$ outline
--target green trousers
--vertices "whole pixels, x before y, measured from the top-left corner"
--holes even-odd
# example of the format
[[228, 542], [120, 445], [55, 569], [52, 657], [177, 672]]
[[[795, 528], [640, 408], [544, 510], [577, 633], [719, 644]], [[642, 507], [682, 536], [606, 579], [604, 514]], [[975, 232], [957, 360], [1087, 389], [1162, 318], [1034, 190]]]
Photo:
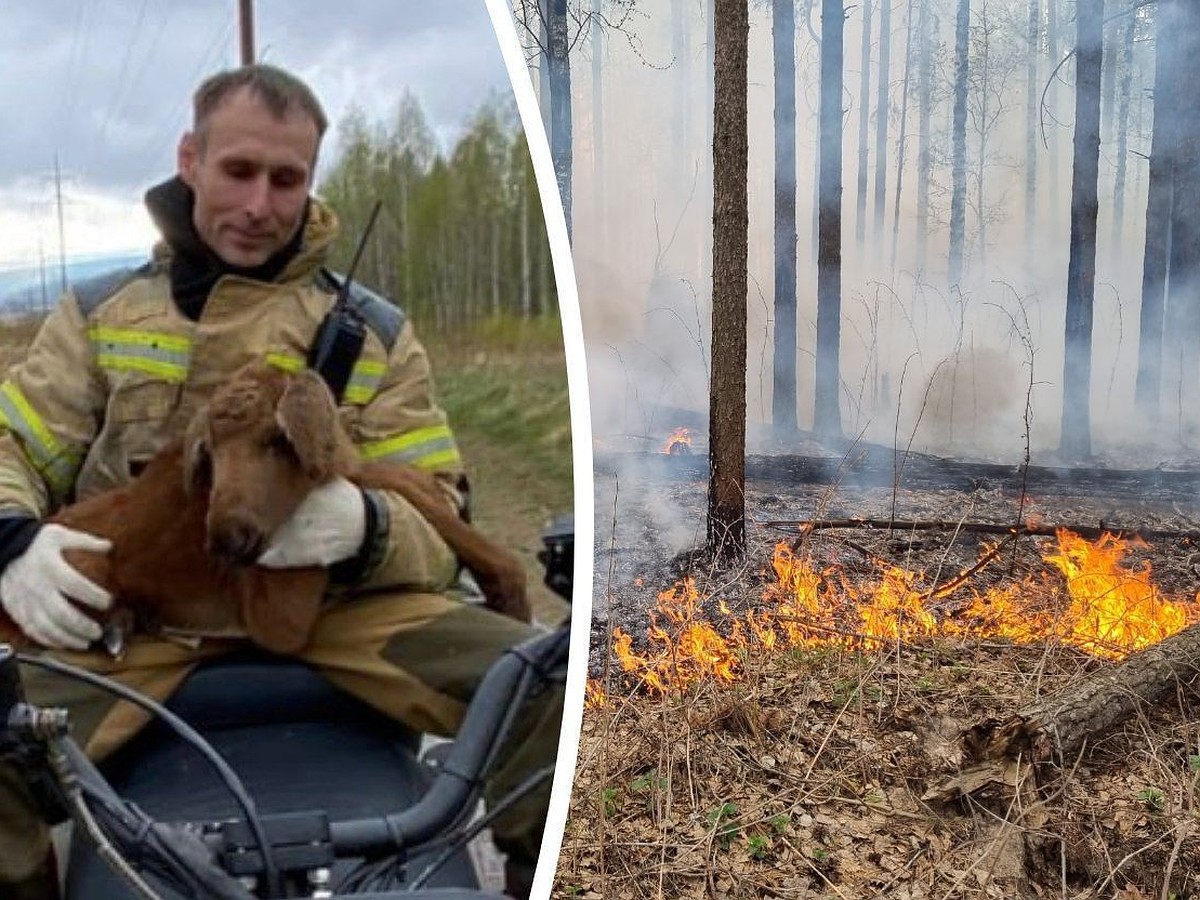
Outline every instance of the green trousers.
[[[296, 657], [320, 670], [331, 682], [415, 730], [453, 737], [466, 706], [487, 669], [510, 647], [535, 635], [531, 627], [484, 609], [439, 594], [380, 594], [336, 603], [321, 614], [309, 646]], [[125, 743], [149, 721], [149, 713], [81, 683], [25, 666], [22, 673], [28, 699], [35, 704], [67, 707], [70, 713], [74, 736], [94, 759], [101, 759]], [[197, 663], [243, 645], [231, 640], [205, 640], [196, 649], [160, 639], [135, 636], [120, 662], [98, 653], [54, 653], [61, 660], [107, 675], [155, 699], [166, 700]], [[49, 848], [49, 833], [35, 811], [30, 793], [14, 772], [0, 764], [0, 897], [8, 897], [5, 886], [29, 883], [43, 867]], [[516, 721], [514, 730], [485, 789], [485, 801], [493, 802], [536, 770], [555, 762], [561, 721], [562, 689], [558, 687], [542, 692]], [[497, 818], [492, 827], [496, 845], [518, 864], [535, 865], [551, 786], [546, 783]]]

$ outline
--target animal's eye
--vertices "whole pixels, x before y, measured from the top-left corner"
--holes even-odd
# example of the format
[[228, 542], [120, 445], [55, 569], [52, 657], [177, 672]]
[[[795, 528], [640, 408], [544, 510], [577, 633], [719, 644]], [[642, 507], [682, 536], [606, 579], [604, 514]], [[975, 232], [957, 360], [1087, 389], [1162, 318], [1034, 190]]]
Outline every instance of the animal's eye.
[[196, 489], [206, 491], [211, 487], [213, 476], [213, 468], [211, 455], [206, 445], [200, 444], [194, 450], [191, 460], [189, 475], [192, 486]]
[[275, 430], [266, 436], [264, 443], [266, 448], [272, 452], [282, 456], [291, 457], [295, 457], [295, 450], [288, 436], [282, 430]]

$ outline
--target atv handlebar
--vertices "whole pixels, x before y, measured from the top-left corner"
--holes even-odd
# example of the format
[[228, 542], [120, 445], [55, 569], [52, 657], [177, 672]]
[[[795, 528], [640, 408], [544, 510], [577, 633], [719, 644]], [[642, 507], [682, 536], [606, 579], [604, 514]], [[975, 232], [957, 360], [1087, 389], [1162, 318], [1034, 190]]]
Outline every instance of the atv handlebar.
[[[337, 859], [355, 858], [378, 859], [394, 855], [408, 857], [444, 842], [473, 809], [482, 787], [482, 778], [494, 761], [527, 695], [561, 676], [568, 657], [570, 621], [510, 649], [487, 672], [471, 700], [450, 751], [425, 795], [413, 806], [392, 815], [332, 822], [321, 812], [262, 817], [261, 823], [239, 819], [180, 828], [160, 824], [122, 803], [109, 783], [68, 736], [65, 711], [39, 708], [25, 702], [17, 668], [20, 655], [0, 643], [0, 756], [19, 762], [27, 779], [45, 786], [44, 816], [51, 822], [64, 820], [68, 811], [78, 813], [71, 791], [76, 784], [84, 797], [102, 807], [101, 817], [118, 856], [144, 859], [148, 853], [167, 853], [195, 879], [197, 837], [230, 880], [219, 895], [211, 880], [204, 883], [205, 896], [251, 897], [232, 878], [265, 879], [272, 896], [279, 896], [274, 869], [285, 875], [327, 868]], [[529, 791], [550, 773], [547, 769], [521, 787]], [[147, 834], [164, 846], [147, 846]]]

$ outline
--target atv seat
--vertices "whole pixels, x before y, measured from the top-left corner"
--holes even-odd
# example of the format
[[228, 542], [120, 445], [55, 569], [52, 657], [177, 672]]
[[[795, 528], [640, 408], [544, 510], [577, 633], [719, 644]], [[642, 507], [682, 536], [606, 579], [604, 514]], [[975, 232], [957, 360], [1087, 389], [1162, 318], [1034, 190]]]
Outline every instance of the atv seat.
[[[261, 815], [324, 809], [331, 820], [357, 819], [399, 811], [413, 804], [427, 789], [432, 772], [415, 757], [421, 736], [330, 684], [316, 671], [298, 662], [256, 652], [219, 658], [200, 665], [165, 705], [195, 728], [222, 755], [246, 785]], [[209, 763], [165, 725], [156, 721], [100, 766], [117, 793], [161, 821], [214, 821], [242, 817], [242, 812]], [[74, 840], [68, 869], [67, 896], [71, 900], [123, 900], [132, 896], [83, 841]], [[465, 852], [430, 879], [430, 887], [475, 885], [477, 881]], [[409, 873], [420, 872], [425, 863], [419, 856], [411, 861]]]

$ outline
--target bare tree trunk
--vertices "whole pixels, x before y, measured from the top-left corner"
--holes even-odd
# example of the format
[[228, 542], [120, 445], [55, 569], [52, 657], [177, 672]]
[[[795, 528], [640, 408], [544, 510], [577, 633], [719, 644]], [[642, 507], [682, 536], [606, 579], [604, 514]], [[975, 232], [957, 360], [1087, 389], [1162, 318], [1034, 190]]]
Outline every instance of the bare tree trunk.
[[1027, 31], [1028, 50], [1026, 72], [1025, 196], [1025, 218], [1024, 227], [1026, 254], [1032, 253], [1036, 218], [1037, 157], [1038, 91], [1039, 87], [1038, 66], [1040, 37], [1040, 9], [1039, 0], [1029, 0]]
[[608, 237], [604, 167], [604, 117], [602, 63], [603, 51], [603, 35], [601, 25], [601, 0], [592, 0], [592, 14], [590, 35], [592, 59], [591, 63], [593, 146], [593, 203], [602, 250], [608, 250]]
[[979, 272], [987, 273], [987, 246], [986, 183], [988, 141], [991, 126], [989, 121], [990, 77], [990, 52], [991, 30], [988, 19], [988, 0], [982, 0], [978, 8], [978, 19], [980, 23], [978, 44], [977, 79], [979, 87], [979, 115], [978, 119], [979, 147], [976, 171], [976, 206], [978, 222], [978, 238]]
[[1116, 93], [1116, 78], [1119, 56], [1117, 49], [1117, 38], [1119, 26], [1117, 22], [1106, 23], [1104, 31], [1104, 68], [1102, 74], [1102, 89], [1101, 138], [1106, 145], [1111, 144], [1113, 140]]
[[1075, 134], [1071, 213], [1070, 250], [1067, 284], [1062, 423], [1060, 445], [1063, 454], [1078, 458], [1090, 455], [1090, 382], [1098, 200], [1098, 175], [1100, 132], [1102, 47], [1104, 0], [1078, 0], [1077, 12]]
[[901, 106], [896, 167], [896, 189], [893, 210], [890, 267], [894, 272], [896, 268], [899, 239], [899, 223], [903, 184], [904, 164], [906, 153], [907, 131], [907, 116], [913, 48], [913, 34], [915, 23], [915, 0], [909, 0], [906, 18], [906, 40], [904, 73], [901, 91]]
[[877, 88], [876, 119], [876, 152], [874, 194], [874, 237], [877, 253], [882, 240], [884, 215], [886, 203], [887, 144], [889, 117], [890, 61], [891, 0], [880, 0], [879, 49], [879, 74]]
[[1190, 443], [1197, 419], [1193, 410], [1197, 388], [1198, 364], [1197, 358], [1200, 330], [1200, 222], [1200, 128], [1194, 108], [1194, 91], [1200, 83], [1200, 9], [1194, 1], [1176, 4], [1174, 26], [1178, 42], [1174, 59], [1176, 70], [1172, 100], [1175, 126], [1173, 194], [1170, 221], [1169, 271], [1167, 280], [1166, 325], [1167, 396], [1171, 399], [1181, 442]]
[[1174, 140], [1175, 131], [1170, 100], [1175, 91], [1176, 47], [1178, 32], [1174, 26], [1177, 0], [1160, 0], [1155, 21], [1156, 48], [1153, 123], [1149, 167], [1146, 223], [1135, 404], [1140, 416], [1147, 422], [1157, 422], [1161, 414], [1164, 306], [1169, 254], [1171, 209], [1173, 204]]
[[952, 189], [950, 219], [948, 281], [950, 285], [958, 284], [962, 279], [964, 241], [965, 235], [967, 86], [969, 70], [969, 38], [970, 0], [959, 0], [957, 10], [955, 52], [955, 70], [952, 137]]
[[520, 207], [520, 289], [522, 318], [526, 320], [532, 318], [531, 264], [530, 255], [530, 206], [529, 199], [530, 191], [536, 189], [530, 178], [530, 166], [522, 166], [522, 185]]
[[[1046, 0], [1047, 12], [1047, 50], [1050, 68], [1053, 72], [1061, 59], [1058, 35], [1058, 8], [1059, 0]], [[1049, 193], [1051, 200], [1050, 208], [1054, 209], [1056, 205], [1054, 201], [1059, 195], [1059, 164], [1057, 148], [1057, 127], [1051, 122], [1047, 130], [1047, 136], [1049, 167]], [[1057, 91], [1059, 75], [1050, 80], [1046, 93], [1046, 104], [1052, 116], [1057, 113]]]
[[861, 50], [861, 69], [858, 147], [857, 196], [855, 227], [856, 246], [861, 249], [864, 245], [869, 163], [868, 137], [869, 127], [871, 39], [872, 7], [872, 0], [863, 0], [862, 6], [863, 14]]
[[824, 435], [841, 436], [839, 399], [840, 355], [842, 153], [841, 103], [843, 85], [843, 48], [844, 20], [841, 0], [822, 0], [822, 27], [820, 57], [820, 76], [819, 127], [820, 141], [817, 314], [814, 429]]
[[569, 45], [567, 0], [547, 0], [549, 13], [548, 26], [548, 59], [551, 88], [551, 121], [550, 144], [557, 181], [563, 205], [568, 235], [572, 234], [572, 208], [571, 201], [572, 179], [572, 124], [570, 68], [568, 55]]
[[795, 433], [797, 426], [796, 342], [797, 336], [797, 241], [796, 208], [797, 175], [795, 142], [796, 126], [795, 12], [794, 0], [773, 0], [773, 37], [775, 116], [775, 258], [772, 421], [777, 434], [785, 436]]
[[918, 103], [919, 107], [918, 132], [917, 190], [916, 228], [917, 232], [917, 256], [916, 265], [919, 271], [925, 266], [929, 228], [928, 221], [932, 159], [931, 125], [933, 68], [932, 61], [932, 35], [934, 23], [930, 10], [931, 0], [921, 0], [917, 31], [919, 47], [918, 82]]
[[1133, 54], [1136, 20], [1136, 14], [1131, 10], [1125, 25], [1121, 54], [1121, 72], [1118, 103], [1116, 164], [1114, 182], [1114, 202], [1112, 226], [1112, 243], [1111, 256], [1115, 270], [1120, 270], [1123, 252], [1123, 241], [1122, 237], [1125, 202], [1129, 121], [1133, 67]]
[[[713, 131], [715, 112], [715, 63], [716, 57], [715, 34], [716, 0], [706, 0], [706, 58], [707, 62], [705, 74], [706, 89], [705, 136], [705, 148], [713, 147]], [[714, 246], [713, 242], [714, 234], [711, 228], [701, 229], [700, 248], [700, 271], [710, 276]], [[715, 189], [714, 176], [711, 165], [707, 165], [704, 172], [707, 191], [710, 195]], [[706, 154], [705, 159], [711, 162], [711, 157]]]
[[548, 138], [552, 131], [552, 86], [549, 48], [550, 44], [549, 29], [550, 13], [549, 6], [550, 0], [537, 0], [539, 27], [538, 41], [541, 49], [538, 70], [539, 103], [545, 131]]
[[709, 490], [707, 520], [707, 549], [714, 558], [732, 562], [745, 556], [746, 309], [748, 242], [748, 140], [747, 136], [748, 18], [747, 0], [715, 0], [715, 56], [713, 146], [714, 208], [712, 347], [709, 426]]
[[671, 0], [671, 39], [673, 62], [676, 69], [672, 90], [671, 122], [673, 157], [678, 164], [672, 169], [680, 187], [691, 184], [691, 149], [688, 138], [690, 131], [688, 93], [691, 83], [689, 34], [687, 26], [687, 0]]

